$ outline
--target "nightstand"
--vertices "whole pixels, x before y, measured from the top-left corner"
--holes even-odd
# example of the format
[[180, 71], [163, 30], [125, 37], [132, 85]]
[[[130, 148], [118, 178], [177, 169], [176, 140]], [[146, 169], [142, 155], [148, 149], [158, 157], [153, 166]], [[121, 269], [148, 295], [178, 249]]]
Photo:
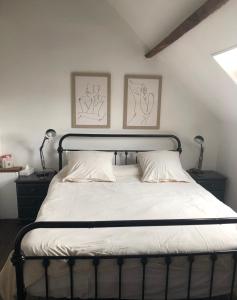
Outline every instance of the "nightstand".
[[221, 174], [215, 171], [204, 170], [206, 171], [202, 171], [202, 173], [194, 173], [187, 171], [190, 175], [195, 181], [206, 189], [223, 202], [224, 202], [225, 191], [226, 187], [226, 182], [227, 178]]
[[55, 173], [51, 172], [48, 176], [44, 176], [43, 178], [39, 177], [34, 174], [27, 176], [19, 176], [16, 181], [17, 198], [18, 214], [18, 218], [22, 221], [34, 221], [36, 217], [40, 207], [47, 194], [48, 188], [51, 181]]

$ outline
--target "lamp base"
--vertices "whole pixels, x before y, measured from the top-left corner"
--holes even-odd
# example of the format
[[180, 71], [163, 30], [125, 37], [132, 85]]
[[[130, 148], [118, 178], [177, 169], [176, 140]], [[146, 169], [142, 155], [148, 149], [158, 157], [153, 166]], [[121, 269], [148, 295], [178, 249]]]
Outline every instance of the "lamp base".
[[192, 168], [188, 170], [189, 173], [196, 174], [203, 174], [203, 171], [199, 169], [195, 168]]
[[35, 173], [37, 177], [42, 178], [43, 178], [55, 175], [56, 173], [56, 171], [49, 169], [44, 169], [46, 170], [36, 171]]

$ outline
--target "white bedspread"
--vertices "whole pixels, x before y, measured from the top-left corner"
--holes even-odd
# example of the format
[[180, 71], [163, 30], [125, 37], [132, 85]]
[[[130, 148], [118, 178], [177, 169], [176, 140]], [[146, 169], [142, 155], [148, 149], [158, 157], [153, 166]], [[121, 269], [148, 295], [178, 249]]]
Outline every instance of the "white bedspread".
[[[194, 182], [188, 183], [162, 183], [158, 184], [142, 183], [137, 177], [121, 178], [115, 183], [94, 182], [86, 183], [62, 183], [60, 174], [55, 177], [50, 186], [48, 194], [38, 214], [37, 221], [88, 221], [100, 220], [165, 219], [227, 217], [236, 217], [237, 215], [233, 210], [218, 200], [203, 188]], [[104, 255], [113, 254], [144, 254], [209, 251], [237, 249], [237, 226], [231, 225], [187, 226], [165, 227], [121, 228], [87, 229], [38, 229], [31, 232], [24, 238], [22, 245], [23, 250], [26, 255], [93, 255], [100, 254]], [[42, 267], [37, 263], [26, 263], [25, 274], [25, 280], [26, 286], [31, 293], [38, 296], [42, 295], [43, 277]], [[68, 268], [64, 262], [53, 263], [50, 269], [51, 281], [50, 292], [52, 296], [66, 296], [62, 294], [64, 287], [69, 294], [66, 284], [59, 284], [63, 278], [68, 278]], [[78, 269], [77, 279], [81, 281], [80, 288], [77, 292], [79, 297], [93, 297], [93, 271], [88, 264], [82, 263]], [[15, 292], [14, 285], [14, 271], [8, 260], [5, 267], [0, 274], [0, 290], [4, 300], [12, 300]], [[202, 258], [197, 269], [195, 284], [196, 284], [196, 296], [204, 296], [208, 294], [209, 273], [207, 267], [207, 259]], [[180, 298], [186, 289], [181, 273], [184, 272], [184, 262], [180, 261], [173, 266], [176, 278], [170, 297]], [[219, 282], [215, 294], [228, 292], [229, 286], [229, 266], [224, 267], [228, 259], [220, 261], [221, 279], [216, 277], [216, 282]], [[127, 288], [126, 297], [134, 298], [139, 296], [134, 284], [139, 277], [138, 264], [127, 264], [128, 273], [135, 274], [126, 277], [128, 282], [134, 278], [134, 282], [130, 282], [130, 288]], [[157, 292], [156, 298], [163, 297], [163, 287], [158, 292], [157, 284], [152, 288], [152, 281], [148, 297], [152, 299]], [[157, 277], [155, 266], [156, 262], [160, 270], [165, 267], [162, 263], [154, 261], [150, 271]], [[103, 296], [113, 297], [108, 293], [118, 291], [111, 285]], [[113, 275], [106, 276], [104, 271], [104, 281], [112, 285]], [[109, 265], [105, 263], [104, 270], [110, 271], [117, 265]], [[206, 281], [206, 286], [199, 286]], [[226, 270], [226, 277], [222, 274]]]

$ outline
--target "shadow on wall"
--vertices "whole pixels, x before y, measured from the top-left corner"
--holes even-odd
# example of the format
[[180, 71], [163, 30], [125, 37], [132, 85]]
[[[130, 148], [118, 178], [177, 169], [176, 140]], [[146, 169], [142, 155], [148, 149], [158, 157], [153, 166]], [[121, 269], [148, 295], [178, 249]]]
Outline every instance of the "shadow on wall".
[[[182, 141], [182, 147], [183, 151], [181, 155], [181, 159], [182, 163], [184, 169], [188, 169], [197, 167], [199, 158], [200, 151], [200, 147], [193, 141], [193, 138], [189, 138], [185, 137], [186, 138], [182, 138], [181, 143]], [[205, 164], [205, 152], [204, 154], [203, 169], [206, 169], [210, 167], [206, 165]], [[204, 146], [204, 153], [205, 151], [205, 144]], [[193, 134], [193, 136], [196, 136], [196, 134]]]

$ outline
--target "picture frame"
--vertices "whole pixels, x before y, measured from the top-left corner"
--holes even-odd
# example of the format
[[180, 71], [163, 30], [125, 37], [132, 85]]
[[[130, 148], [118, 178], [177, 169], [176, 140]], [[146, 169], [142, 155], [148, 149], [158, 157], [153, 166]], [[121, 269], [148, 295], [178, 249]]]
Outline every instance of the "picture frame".
[[110, 126], [111, 93], [111, 75], [108, 73], [77, 72], [76, 72], [71, 73], [71, 112], [72, 128], [109, 128]]
[[125, 75], [124, 80], [124, 103], [123, 126], [124, 129], [159, 129], [160, 127], [161, 98], [162, 86], [162, 76], [158, 75]]

